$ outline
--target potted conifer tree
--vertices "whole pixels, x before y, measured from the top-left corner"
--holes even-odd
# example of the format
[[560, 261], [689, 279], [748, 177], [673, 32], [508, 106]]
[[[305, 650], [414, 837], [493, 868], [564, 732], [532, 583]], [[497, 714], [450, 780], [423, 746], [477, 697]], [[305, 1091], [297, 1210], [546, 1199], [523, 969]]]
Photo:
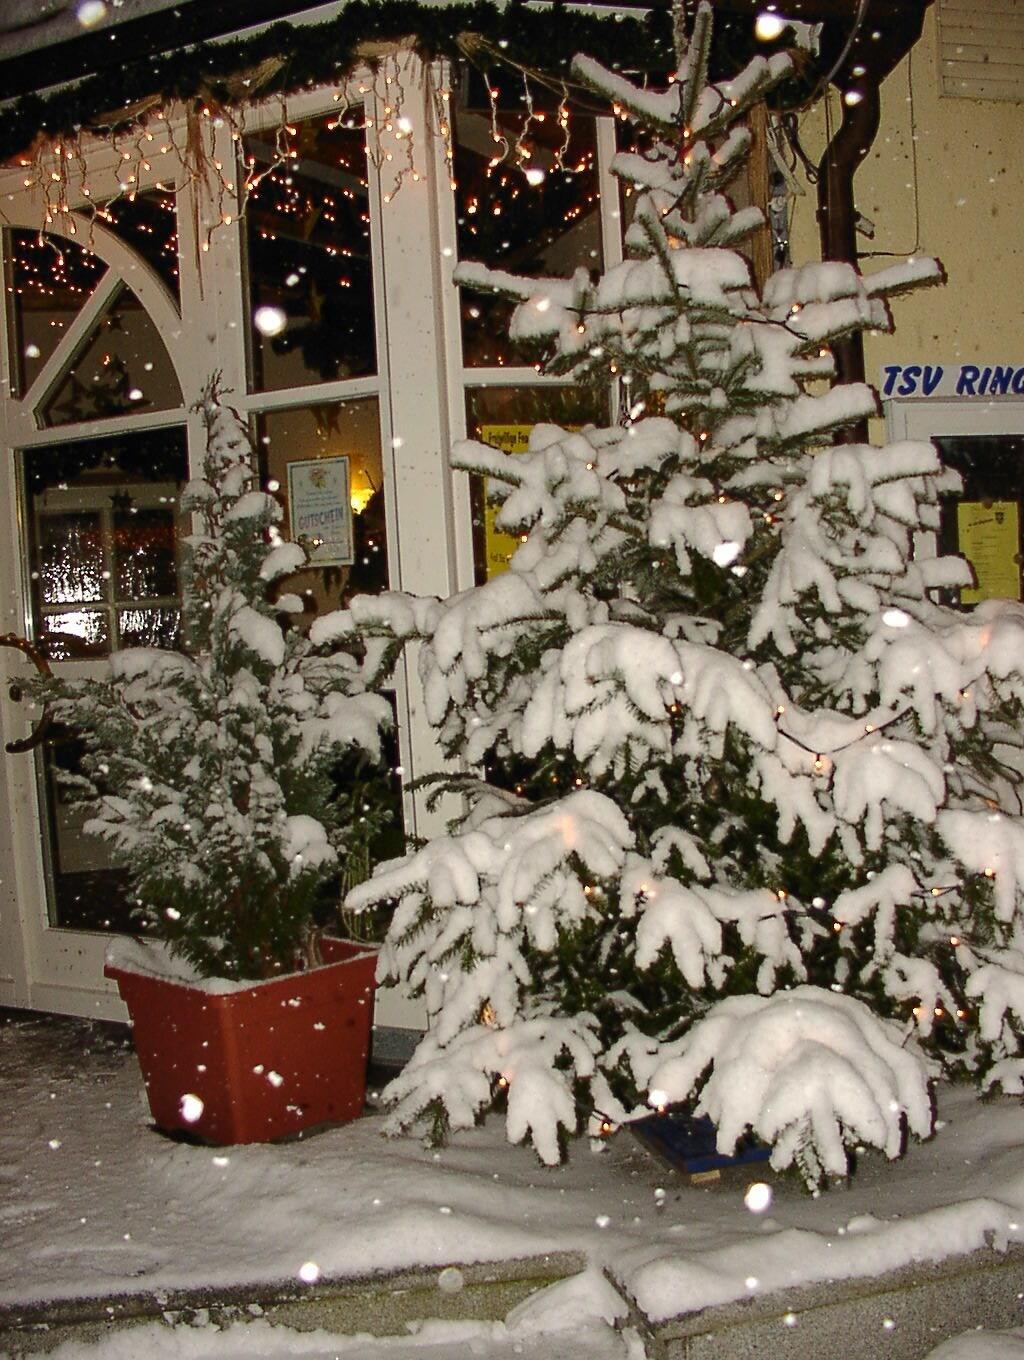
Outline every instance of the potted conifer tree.
[[115, 862], [126, 868], [139, 911], [150, 927], [145, 940], [119, 939], [108, 952], [106, 974], [116, 979], [133, 1020], [136, 1045], [156, 1125], [220, 1143], [263, 1141], [358, 1114], [363, 1105], [376, 958], [372, 948], [322, 936], [315, 926], [317, 907], [333, 877], [366, 857], [368, 844], [389, 814], [379, 741], [392, 716], [384, 696], [367, 692], [352, 656], [321, 656], [285, 618], [302, 606], [295, 596], [268, 599], [273, 585], [305, 564], [305, 550], [279, 535], [280, 505], [257, 486], [252, 444], [240, 416], [225, 404], [214, 379], [199, 405], [208, 431], [203, 476], [187, 485], [181, 503], [196, 529], [185, 541], [180, 650], [130, 649], [115, 653], [106, 679], [41, 679], [35, 690], [58, 720], [83, 735], [96, 803], [86, 830], [109, 841]]

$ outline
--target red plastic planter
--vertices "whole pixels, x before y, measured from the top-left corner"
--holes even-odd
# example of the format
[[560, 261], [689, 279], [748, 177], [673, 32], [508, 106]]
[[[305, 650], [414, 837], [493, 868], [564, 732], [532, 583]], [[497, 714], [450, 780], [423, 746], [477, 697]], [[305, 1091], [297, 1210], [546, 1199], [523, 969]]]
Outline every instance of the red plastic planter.
[[135, 1045], [156, 1127], [166, 1131], [183, 1131], [215, 1145], [272, 1141], [324, 1123], [350, 1120], [362, 1113], [373, 1008], [377, 954], [373, 947], [326, 938], [322, 943], [325, 965], [225, 993], [210, 992], [182, 983], [108, 964], [104, 974], [115, 979], [133, 1022]]

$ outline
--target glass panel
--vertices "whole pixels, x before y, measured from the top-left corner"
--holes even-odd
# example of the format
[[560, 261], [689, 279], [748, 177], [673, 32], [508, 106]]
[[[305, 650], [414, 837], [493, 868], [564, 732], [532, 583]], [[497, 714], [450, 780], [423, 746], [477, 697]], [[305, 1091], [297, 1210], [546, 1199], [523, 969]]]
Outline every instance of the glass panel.
[[56, 237], [23, 230], [10, 230], [5, 234], [4, 245], [9, 261], [9, 286], [13, 294], [12, 382], [15, 396], [23, 395], [54, 351], [65, 332], [106, 271], [104, 263], [80, 245]]
[[143, 609], [137, 608], [118, 610], [118, 624], [121, 647], [149, 647], [174, 648], [179, 640], [180, 615], [176, 608], [160, 607]]
[[173, 191], [157, 188], [133, 195], [124, 195], [110, 201], [98, 209], [98, 216], [107, 228], [136, 251], [155, 271], [177, 300], [179, 293], [178, 242], [176, 211], [176, 197]]
[[43, 411], [44, 424], [53, 426], [146, 411], [174, 409], [182, 404], [180, 388], [165, 347], [155, 325], [130, 289], [122, 288]]
[[43, 604], [63, 604], [102, 600], [106, 593], [104, 577], [106, 565], [104, 556], [100, 516], [95, 513], [59, 513], [42, 515], [39, 525], [39, 590]]
[[103, 656], [109, 652], [108, 618], [105, 611], [78, 610], [62, 612], [48, 613], [41, 620], [41, 652], [52, 660], [72, 660]]
[[83, 791], [57, 777], [58, 773], [80, 776], [84, 744], [69, 732], [62, 731], [38, 753], [40, 781], [46, 812], [49, 890], [49, 919], [52, 926], [91, 930], [120, 930], [138, 933], [145, 928], [133, 914], [126, 873], [111, 866], [107, 844], [102, 839], [85, 834], [83, 826], [93, 812]]
[[261, 413], [257, 423], [262, 475], [286, 508], [281, 532], [304, 541], [315, 565], [285, 580], [282, 590], [301, 595], [307, 607], [302, 619], [306, 624], [322, 610], [338, 608], [356, 593], [369, 593], [388, 588], [386, 517], [378, 402], [375, 396], [342, 402]]
[[[187, 473], [185, 430], [173, 428], [134, 430], [115, 436], [63, 442], [22, 451], [23, 518], [29, 540], [34, 631], [43, 652], [56, 662], [104, 656], [117, 646], [174, 646], [178, 639], [177, 546], [190, 524], [176, 507]], [[83, 744], [70, 731], [60, 731], [38, 756], [39, 784], [46, 838], [50, 923], [58, 927], [94, 930], [140, 930], [140, 922], [134, 918], [125, 875], [111, 865], [106, 843], [82, 830], [90, 812], [81, 788], [56, 781], [57, 770], [79, 774]], [[83, 598], [98, 599], [96, 605], [72, 609], [68, 605]], [[160, 604], [135, 604], [160, 598]]]
[[933, 439], [945, 464], [959, 472], [964, 480], [962, 495], [944, 497], [939, 549], [944, 553], [961, 552], [972, 565], [977, 585], [955, 593], [962, 605], [973, 605], [986, 598], [1021, 599], [1022, 522], [1024, 435], [995, 436], [937, 436]]
[[[34, 626], [46, 652], [57, 659], [105, 654], [118, 643], [111, 614], [114, 604], [160, 599], [164, 610], [137, 610], [128, 620], [129, 637], [122, 636], [121, 645], [171, 645], [176, 637], [177, 556], [180, 534], [188, 530], [176, 507], [179, 491], [186, 477], [185, 436], [180, 427], [44, 446], [21, 452], [26, 518], [28, 529]], [[67, 605], [97, 601], [99, 608], [71, 610]]]
[[[657, 138], [646, 129], [627, 118], [616, 120], [614, 124], [616, 152], [634, 152], [649, 157], [657, 143]], [[630, 182], [621, 180], [615, 177], [619, 203], [620, 221], [623, 239], [632, 222], [635, 211], [637, 194], [634, 187]]]
[[273, 129], [244, 139], [245, 166], [250, 177], [263, 176], [251, 191], [246, 209], [250, 303], [254, 319], [252, 337], [254, 390], [275, 390], [376, 373], [376, 361], [365, 137], [361, 111], [348, 111], [340, 122], [333, 114], [299, 123], [293, 146], [296, 155], [284, 165], [271, 168], [277, 156]]
[[133, 506], [115, 509], [113, 514], [114, 578], [115, 598], [137, 600], [175, 595], [177, 591], [177, 577], [175, 551], [175, 516], [172, 509], [142, 509]]
[[[484, 82], [477, 72], [470, 72], [468, 98], [456, 113], [454, 154], [458, 255], [518, 274], [568, 276], [584, 261], [595, 271], [602, 266], [595, 119], [575, 112], [566, 127], [559, 119], [557, 101], [531, 86], [532, 111], [527, 108], [525, 90], [505, 77], [490, 86], [499, 89], [499, 108], [493, 118]], [[528, 361], [508, 341], [507, 330], [514, 304], [506, 300], [463, 289], [461, 302], [464, 363], [468, 366], [500, 366]]]
[[[526, 450], [531, 427], [540, 422], [557, 424], [571, 430], [590, 424], [608, 423], [608, 397], [592, 390], [576, 387], [535, 386], [531, 387], [493, 387], [469, 389], [466, 394], [468, 435], [505, 451], [515, 453]], [[497, 508], [487, 502], [487, 478], [470, 476], [475, 579], [478, 585], [505, 570], [518, 542], [515, 536], [499, 531], [493, 524]]]

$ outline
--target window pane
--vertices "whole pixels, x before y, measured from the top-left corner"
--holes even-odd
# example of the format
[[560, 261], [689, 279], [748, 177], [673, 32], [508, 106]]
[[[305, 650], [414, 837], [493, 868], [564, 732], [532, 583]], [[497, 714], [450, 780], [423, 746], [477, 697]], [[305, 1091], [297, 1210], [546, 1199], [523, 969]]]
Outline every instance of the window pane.
[[114, 575], [115, 596], [119, 600], [173, 596], [177, 594], [177, 577], [175, 551], [175, 515], [172, 509], [142, 509], [133, 506], [115, 510], [113, 515]]
[[995, 436], [935, 436], [934, 441], [945, 464], [959, 472], [964, 480], [962, 495], [944, 497], [940, 539], [942, 553], [962, 553], [970, 563], [976, 579], [976, 586], [956, 592], [962, 605], [972, 605], [989, 598], [1021, 599], [1022, 507], [1024, 500], [1024, 475], [1021, 468], [1024, 457], [1024, 435]]
[[94, 513], [59, 513], [42, 515], [39, 525], [38, 588], [43, 604], [62, 604], [103, 600], [107, 594], [101, 524], [99, 515]]
[[175, 192], [156, 188], [133, 195], [122, 195], [98, 208], [98, 216], [106, 227], [135, 250], [150, 265], [177, 299], [179, 292], [178, 243]]
[[78, 610], [46, 614], [41, 621], [40, 651], [51, 660], [70, 660], [104, 656], [109, 652], [108, 621], [106, 611]]
[[384, 482], [377, 397], [366, 397], [343, 402], [262, 413], [257, 419], [262, 473], [286, 510], [281, 532], [304, 543], [315, 565], [283, 582], [283, 591], [300, 594], [306, 604], [305, 623], [323, 610], [337, 608], [354, 594], [374, 592], [388, 587]]
[[299, 123], [293, 147], [296, 154], [283, 165], [271, 169], [276, 155], [274, 130], [247, 137], [243, 144], [248, 176], [263, 176], [251, 191], [246, 209], [250, 301], [253, 317], [252, 341], [254, 390], [275, 390], [376, 373], [376, 361], [365, 137], [361, 109], [341, 116], [329, 115]]
[[12, 376], [15, 396], [23, 395], [54, 351], [62, 336], [106, 271], [103, 262], [79, 245], [54, 236], [22, 230], [10, 230], [5, 235], [4, 245], [10, 261], [9, 278], [13, 294]]
[[177, 608], [170, 607], [121, 609], [117, 612], [121, 647], [149, 647], [172, 648], [178, 645], [180, 628], [180, 615]]
[[[457, 237], [459, 259], [474, 260], [518, 274], [568, 276], [583, 262], [596, 271], [602, 264], [595, 119], [575, 112], [566, 127], [560, 122], [557, 103], [532, 87], [533, 113], [527, 108], [525, 90], [506, 78], [491, 88], [499, 88], [499, 109], [493, 117], [483, 80], [471, 72], [467, 100], [455, 115], [455, 159]], [[513, 305], [510, 301], [463, 289], [461, 299], [464, 362], [469, 366], [500, 366], [525, 362], [508, 341], [507, 331]]]
[[[107, 656], [117, 646], [175, 646], [178, 638], [176, 546], [190, 525], [176, 507], [187, 472], [185, 432], [180, 428], [130, 431], [116, 436], [62, 442], [21, 451], [24, 521], [29, 542], [34, 630], [42, 652], [56, 662]], [[83, 831], [91, 811], [81, 789], [57, 781], [57, 770], [79, 774], [83, 744], [72, 732], [62, 731], [38, 755], [44, 821], [50, 921], [56, 927], [92, 930], [140, 930], [140, 922], [133, 917], [126, 874], [112, 867], [107, 843]], [[100, 603], [70, 608], [73, 591], [96, 591]], [[161, 604], [134, 604], [163, 596]]]
[[[22, 451], [24, 514], [29, 548], [33, 622], [44, 652], [56, 659], [106, 654], [118, 641], [111, 612], [113, 604], [160, 599], [164, 610], [145, 609], [123, 615], [131, 638], [122, 635], [119, 645], [171, 645], [176, 635], [177, 556], [180, 537], [189, 527], [178, 510], [178, 497], [186, 476], [185, 435], [179, 427], [49, 445]], [[68, 605], [95, 602], [92, 608], [70, 609]]]
[[84, 743], [68, 731], [61, 731], [38, 752], [47, 832], [47, 854], [50, 924], [57, 927], [94, 930], [144, 931], [144, 925], [133, 915], [127, 873], [111, 866], [108, 846], [101, 838], [87, 835], [82, 827], [94, 812], [83, 791], [59, 779], [60, 774], [80, 775]]
[[[607, 423], [608, 417], [608, 397], [588, 389], [573, 387], [536, 386], [532, 387], [493, 387], [469, 389], [467, 393], [467, 429], [470, 436], [510, 453], [522, 452], [527, 448], [530, 431], [536, 423], [552, 423], [571, 430], [590, 424]], [[479, 584], [507, 569], [508, 563], [518, 544], [516, 537], [496, 529], [494, 519], [498, 508], [487, 503], [487, 479], [475, 475], [470, 477], [475, 580]]]
[[43, 412], [45, 425], [51, 426], [107, 418], [123, 414], [176, 408], [182, 404], [181, 392], [168, 355], [155, 325], [129, 288], [121, 289]]

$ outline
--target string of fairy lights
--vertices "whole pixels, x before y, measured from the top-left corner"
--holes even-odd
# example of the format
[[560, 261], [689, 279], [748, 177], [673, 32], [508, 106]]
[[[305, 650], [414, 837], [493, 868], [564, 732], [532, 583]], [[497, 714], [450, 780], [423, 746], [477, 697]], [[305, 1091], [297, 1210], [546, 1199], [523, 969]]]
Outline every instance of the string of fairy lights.
[[[29, 291], [66, 311], [75, 311], [97, 282], [86, 264], [97, 223], [125, 236], [176, 283], [178, 247], [175, 208], [185, 185], [202, 186], [208, 204], [198, 252], [208, 252], [214, 231], [246, 216], [262, 241], [303, 233], [326, 255], [346, 259], [369, 258], [368, 161], [388, 180], [382, 197], [388, 203], [407, 180], [425, 178], [407, 113], [411, 53], [386, 57], [371, 76], [335, 91], [336, 116], [292, 121], [284, 99], [268, 101], [278, 118], [265, 132], [246, 134], [243, 110], [202, 105], [191, 113], [183, 137], [163, 109], [156, 110], [128, 133], [112, 133], [108, 140], [118, 168], [116, 194], [106, 200], [89, 176], [90, 159], [81, 140], [58, 145], [51, 164], [41, 156], [20, 158], [24, 187], [44, 196], [44, 228], [32, 244], [20, 233], [21, 280], [16, 292]], [[480, 168], [479, 148], [457, 147], [451, 88], [444, 71], [425, 71], [429, 106], [435, 110], [436, 132], [451, 188], [459, 196], [461, 249], [483, 242], [495, 257], [534, 233], [515, 228], [516, 207], [536, 193], [557, 215], [548, 230], [554, 238], [594, 212], [599, 200], [594, 139], [570, 156], [574, 123], [564, 90], [555, 108], [542, 108], [524, 75], [519, 114], [502, 106], [508, 96], [492, 78], [484, 82], [492, 151]], [[310, 125], [361, 139], [338, 155], [335, 169], [350, 177], [353, 187], [323, 186], [306, 177]], [[228, 125], [239, 165], [225, 165], [216, 136]], [[492, 219], [510, 219], [508, 228], [491, 242], [480, 226], [484, 211]], [[139, 217], [137, 207], [150, 200], [167, 212], [166, 226]], [[463, 190], [456, 175], [456, 159], [477, 189]], [[329, 282], [342, 288], [351, 288], [351, 280], [341, 271]], [[564, 201], [559, 205], [548, 191], [557, 179]], [[164, 156], [179, 163], [171, 175], [162, 170]], [[76, 238], [82, 253], [66, 246], [66, 237]]]
[[[338, 112], [321, 119], [327, 132], [342, 131], [360, 136], [359, 146], [337, 156], [336, 167], [354, 178], [357, 186], [312, 191], [302, 174], [309, 121], [292, 120], [284, 95], [262, 103], [279, 114], [267, 132], [246, 134], [246, 103], [233, 106], [205, 99], [183, 109], [158, 106], [129, 129], [112, 131], [106, 139], [117, 165], [117, 191], [104, 199], [89, 166], [99, 140], [86, 134], [58, 138], [18, 161], [24, 189], [42, 196], [44, 230], [37, 235], [17, 234], [14, 290], [21, 299], [32, 293], [53, 302], [66, 295], [84, 302], [106, 268], [90, 253], [90, 230], [96, 223], [148, 238], [154, 252], [176, 275], [179, 246], [175, 211], [183, 188], [191, 186], [202, 206], [193, 231], [200, 254], [208, 252], [216, 230], [251, 216], [252, 230], [267, 242], [315, 220], [329, 228], [315, 244], [329, 256], [345, 261], [369, 253], [368, 161], [382, 179], [384, 203], [390, 203], [406, 182], [418, 183], [428, 176], [426, 151], [435, 136], [449, 187], [457, 196], [462, 240], [485, 241], [495, 219], [513, 218], [516, 205], [549, 186], [554, 175], [577, 181], [554, 227], [571, 228], [599, 204], [596, 149], [590, 145], [573, 156], [573, 133], [580, 115], [573, 110], [567, 85], [562, 81], [554, 108], [543, 108], [522, 66], [521, 109], [514, 115], [503, 104], [507, 96], [497, 81], [485, 78], [490, 154], [474, 152], [459, 144], [454, 91], [444, 68], [423, 68], [432, 123], [424, 143], [417, 143], [408, 109], [413, 54], [387, 54], [366, 77], [354, 80], [333, 95]], [[155, 191], [168, 223], [130, 219], [133, 204]], [[804, 747], [813, 757], [814, 775], [831, 780], [834, 754]], [[82, 252], [67, 252], [47, 227], [80, 241]], [[964, 883], [921, 888], [935, 899], [963, 889]], [[458, 172], [463, 162], [479, 168], [487, 193], [473, 187], [474, 174]], [[899, 713], [882, 724], [866, 723], [861, 740], [907, 716]], [[512, 249], [512, 235], [499, 234], [492, 243], [497, 253]], [[236, 151], [227, 161], [220, 149], [225, 126]], [[775, 712], [780, 735], [802, 747], [802, 742], [781, 727], [785, 706]], [[954, 950], [967, 947], [961, 935], [951, 935], [948, 944]], [[613, 1122], [597, 1110], [603, 1134], [612, 1131]], [[260, 138], [260, 154], [246, 149], [246, 138]], [[997, 869], [987, 866], [977, 877], [993, 880]], [[587, 897], [602, 894], [599, 884], [586, 884]], [[763, 519], [770, 527], [778, 518], [769, 506]], [[625, 123], [627, 113], [614, 106], [612, 116]], [[333, 283], [348, 288], [350, 280], [340, 273]], [[501, 51], [487, 50], [488, 60], [501, 61]], [[919, 1020], [924, 1008], [918, 1003], [911, 1012]], [[957, 1006], [954, 1016], [963, 1020], [967, 1009]], [[935, 1017], [943, 1018], [944, 1007], [934, 1006]], [[837, 919], [836, 934], [847, 927]]]

